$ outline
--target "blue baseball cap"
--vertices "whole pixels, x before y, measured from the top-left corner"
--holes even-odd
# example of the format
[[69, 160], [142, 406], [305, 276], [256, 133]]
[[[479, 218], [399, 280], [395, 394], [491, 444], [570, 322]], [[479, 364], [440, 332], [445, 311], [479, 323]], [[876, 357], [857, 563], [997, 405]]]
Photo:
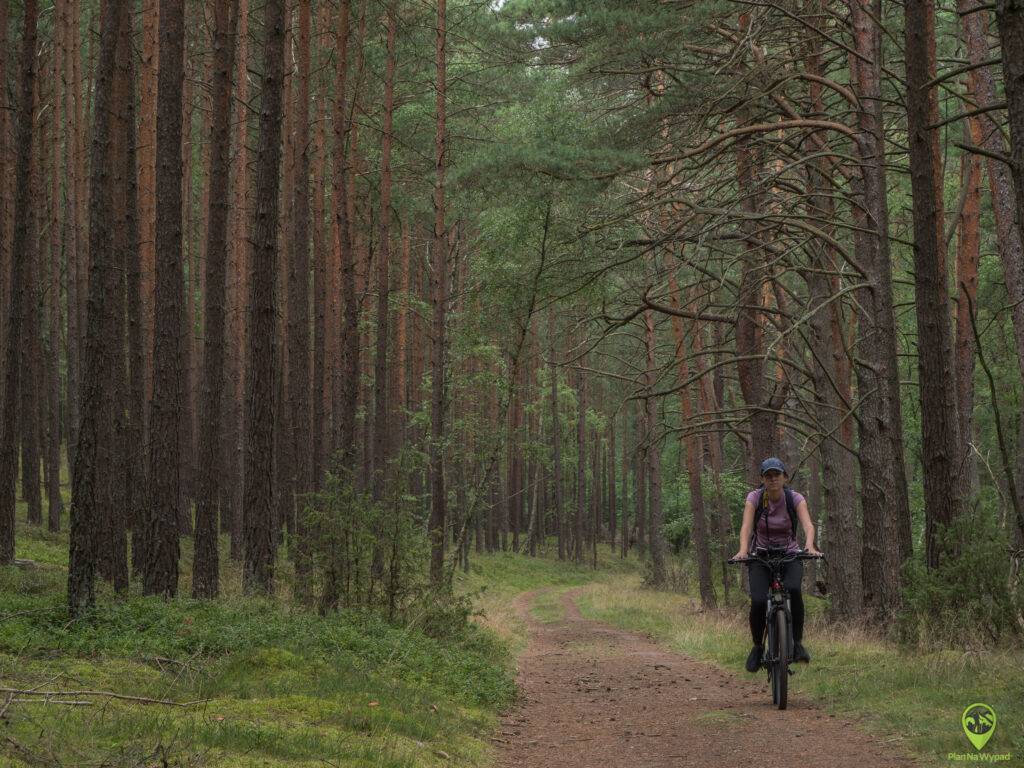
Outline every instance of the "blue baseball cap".
[[760, 466], [760, 474], [763, 475], [769, 471], [775, 470], [784, 474], [788, 474], [782, 461], [778, 458], [774, 457], [764, 459]]

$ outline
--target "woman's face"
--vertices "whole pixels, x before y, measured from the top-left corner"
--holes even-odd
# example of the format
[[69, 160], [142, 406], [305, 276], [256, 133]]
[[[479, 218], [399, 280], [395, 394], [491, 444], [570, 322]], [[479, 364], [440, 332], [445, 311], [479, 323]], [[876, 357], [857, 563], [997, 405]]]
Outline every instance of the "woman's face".
[[776, 470], [770, 470], [763, 474], [762, 478], [765, 484], [765, 488], [774, 494], [774, 492], [782, 489], [784, 481], [784, 474]]

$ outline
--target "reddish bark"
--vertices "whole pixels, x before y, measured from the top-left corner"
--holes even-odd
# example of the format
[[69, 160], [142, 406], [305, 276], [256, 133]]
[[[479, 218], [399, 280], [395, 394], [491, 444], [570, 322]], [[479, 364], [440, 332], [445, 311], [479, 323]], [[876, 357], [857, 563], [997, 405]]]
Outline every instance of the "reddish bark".
[[[699, 379], [691, 385], [687, 383], [690, 377], [683, 318], [679, 316], [673, 316], [672, 321], [675, 343], [675, 351], [680, 387], [679, 396], [683, 422], [684, 434], [690, 435], [685, 440], [681, 440], [688, 477], [693, 523], [693, 542], [698, 568], [698, 580], [702, 604], [707, 608], [717, 607], [711, 575], [710, 553], [701, 481], [704, 450], [700, 433], [696, 431], [691, 423], [694, 412], [693, 400], [696, 394], [699, 403]], [[680, 291], [674, 272], [669, 272], [669, 285], [672, 307], [678, 311], [681, 307]], [[693, 321], [697, 324], [693, 331], [694, 339], [699, 338], [700, 332], [699, 321]]]

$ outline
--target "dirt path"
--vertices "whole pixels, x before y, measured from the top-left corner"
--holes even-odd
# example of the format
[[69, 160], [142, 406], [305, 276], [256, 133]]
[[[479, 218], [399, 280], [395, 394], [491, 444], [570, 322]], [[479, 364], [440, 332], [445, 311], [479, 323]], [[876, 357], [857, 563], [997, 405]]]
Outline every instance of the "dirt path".
[[664, 768], [741, 766], [745, 762], [777, 768], [882, 768], [915, 766], [915, 762], [857, 729], [854, 724], [815, 709], [799, 691], [799, 672], [791, 679], [797, 689], [790, 692], [788, 710], [773, 709], [765, 678], [760, 674], [745, 679], [660, 648], [645, 637], [582, 618], [570, 592], [564, 595], [565, 620], [548, 625], [530, 617], [531, 592], [517, 598], [517, 610], [529, 625], [529, 646], [520, 661], [518, 680], [523, 696], [518, 706], [504, 718], [497, 740], [501, 749], [499, 765], [511, 768]]

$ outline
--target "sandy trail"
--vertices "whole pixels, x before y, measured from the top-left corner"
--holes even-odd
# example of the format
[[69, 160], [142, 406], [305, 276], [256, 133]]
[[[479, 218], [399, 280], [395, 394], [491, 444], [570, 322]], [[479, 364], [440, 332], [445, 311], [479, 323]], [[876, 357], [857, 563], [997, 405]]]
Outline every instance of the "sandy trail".
[[918, 765], [892, 744], [879, 743], [851, 722], [816, 709], [799, 691], [799, 671], [792, 678], [787, 711], [774, 709], [764, 675], [742, 678], [661, 648], [641, 635], [583, 619], [570, 591], [562, 597], [566, 618], [548, 625], [531, 618], [529, 607], [535, 593], [525, 593], [517, 598], [517, 610], [529, 626], [529, 646], [519, 662], [520, 703], [505, 717], [495, 740], [500, 748], [499, 766], [522, 768], [665, 768], [737, 766], [748, 763], [776, 768], [875, 768]]

